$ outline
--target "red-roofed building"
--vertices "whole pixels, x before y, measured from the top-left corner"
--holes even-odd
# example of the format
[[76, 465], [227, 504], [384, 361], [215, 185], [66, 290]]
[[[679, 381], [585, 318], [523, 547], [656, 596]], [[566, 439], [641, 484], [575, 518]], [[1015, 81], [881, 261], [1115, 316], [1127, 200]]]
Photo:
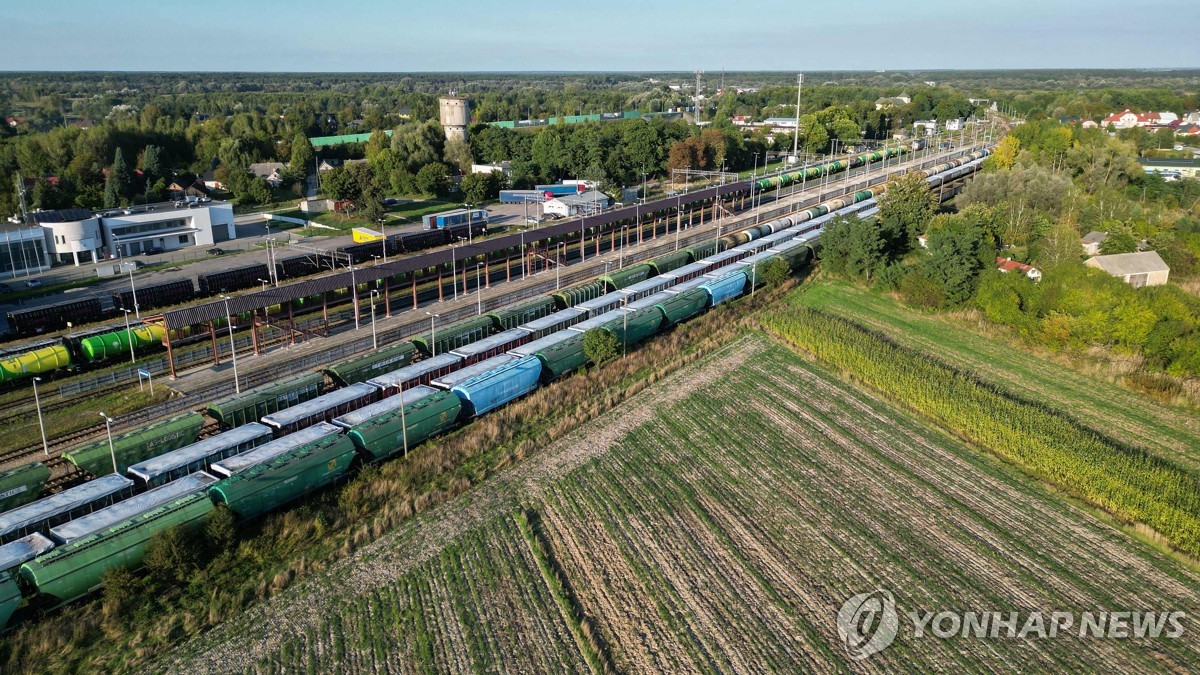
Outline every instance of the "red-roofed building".
[[1035, 268], [1029, 265], [1015, 261], [1009, 258], [997, 257], [995, 263], [997, 269], [1002, 273], [1017, 272], [1023, 274], [1030, 279], [1036, 282], [1040, 280], [1042, 276], [1041, 272]]
[[1194, 124], [1182, 124], [1175, 129], [1175, 134], [1181, 136], [1200, 136], [1200, 125]]
[[1120, 113], [1114, 113], [1103, 119], [1101, 125], [1105, 127], [1111, 125], [1117, 129], [1125, 129], [1137, 126], [1138, 122], [1138, 114], [1131, 112], [1128, 108]]

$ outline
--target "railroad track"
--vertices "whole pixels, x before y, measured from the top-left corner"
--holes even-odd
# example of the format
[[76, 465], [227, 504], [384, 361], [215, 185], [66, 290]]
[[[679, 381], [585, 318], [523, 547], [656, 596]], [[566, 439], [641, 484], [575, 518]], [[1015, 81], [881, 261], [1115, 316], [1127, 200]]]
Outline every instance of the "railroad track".
[[[484, 300], [482, 310], [487, 311], [596, 277], [605, 269], [605, 258], [611, 258], [614, 252], [611, 248], [599, 254], [589, 253], [586, 260], [579, 260], [577, 244], [572, 251], [568, 248], [567, 259], [576, 256], [576, 263], [557, 279], [547, 271], [536, 272], [519, 280], [547, 274], [545, 280]], [[711, 221], [698, 224], [677, 239], [669, 234], [635, 244], [624, 255], [625, 264], [638, 263], [671, 251], [713, 239], [719, 227]], [[195, 405], [181, 406], [165, 413], [155, 406], [134, 412], [117, 419], [113, 431], [124, 431], [168, 414], [178, 414], [188, 410], [200, 411], [207, 402], [235, 393], [232, 382], [221, 382], [194, 391], [185, 397]], [[763, 205], [775, 209], [755, 220], [748, 213], [719, 231], [722, 236], [804, 209], [844, 193], [822, 193], [794, 203], [782, 204], [777, 201]], [[242, 389], [249, 389], [280, 378], [313, 370], [317, 365], [307, 359], [295, 359], [240, 374]], [[71, 448], [99, 437], [105, 433], [105, 425], [99, 424], [50, 440], [49, 447], [52, 458]], [[430, 323], [423, 316], [377, 333], [378, 342], [387, 343], [423, 333]], [[0, 453], [0, 471], [34, 460], [42, 451], [41, 444]], [[444, 324], [477, 315], [477, 308], [469, 303], [453, 309], [445, 309], [439, 314], [440, 323]], [[371, 348], [372, 339], [369, 335], [339, 345], [352, 348], [338, 360], [347, 359]], [[330, 336], [353, 324], [352, 311], [347, 320], [330, 322]], [[200, 437], [218, 432], [206, 424]], [[432, 299], [419, 307], [438, 302]], [[609, 243], [601, 239], [602, 250]], [[864, 177], [870, 185], [874, 179]], [[854, 189], [862, 189], [856, 182]]]

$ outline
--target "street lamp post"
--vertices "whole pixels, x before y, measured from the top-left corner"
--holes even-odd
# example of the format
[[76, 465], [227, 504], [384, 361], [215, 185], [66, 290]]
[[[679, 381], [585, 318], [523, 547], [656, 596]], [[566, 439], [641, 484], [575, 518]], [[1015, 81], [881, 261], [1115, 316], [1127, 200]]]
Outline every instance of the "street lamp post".
[[467, 209], [468, 215], [468, 241], [473, 244], [472, 221], [472, 205], [469, 203], [464, 203], [464, 207]]
[[133, 272], [135, 266], [130, 262], [128, 271], [130, 279], [132, 299], [134, 306], [134, 310], [136, 318], [140, 319], [140, 311], [136, 295], [136, 288], [134, 282]]
[[483, 264], [481, 263], [477, 263], [476, 288], [475, 294], [477, 295], [477, 315], [482, 315], [482, 287], [480, 279], [480, 276]]
[[119, 474], [117, 462], [115, 455], [115, 451], [111, 431], [111, 427], [112, 419], [103, 412], [98, 413], [105, 419], [107, 437], [110, 450], [110, 455], [112, 460], [113, 472], [115, 474]]
[[131, 359], [131, 363], [135, 363], [136, 361], [133, 344], [132, 334], [130, 327], [129, 318], [130, 310], [126, 309], [121, 309], [124, 313], [127, 339], [129, 343]]
[[430, 343], [431, 351], [431, 358], [436, 356], [436, 329], [435, 320], [441, 315], [427, 311], [425, 313], [431, 317], [431, 339]]
[[561, 274], [560, 271], [562, 265], [565, 258], [565, 242], [559, 242], [559, 253], [558, 258], [556, 261], [556, 290], [560, 289]]
[[267, 287], [270, 282], [268, 280], [264, 280], [260, 278], [258, 279], [257, 279], [263, 286], [262, 290], [264, 291], [268, 288]]
[[44, 422], [40, 405], [40, 400], [37, 387], [37, 383], [43, 380], [39, 377], [32, 378], [35, 404], [44, 452], [47, 457], [49, 457], [48, 443], [45, 431]]
[[372, 289], [370, 292], [371, 304], [371, 319], [372, 337], [373, 349], [378, 350], [375, 316], [376, 297], [380, 291]]
[[401, 383], [398, 395], [402, 426], [402, 433], [404, 457], [407, 457], [409, 445], [408, 447], [406, 415], [403, 394], [403, 386]]
[[623, 332], [622, 336], [623, 348], [623, 357], [627, 356], [627, 324], [628, 310], [627, 308], [629, 295], [625, 295], [623, 298]]
[[229, 303], [230, 297], [222, 295], [224, 303], [227, 321], [227, 325], [231, 347], [231, 352], [235, 389], [235, 393], [240, 394], [240, 385], [237, 371], [236, 350], [236, 345], [232, 325], [232, 321]]

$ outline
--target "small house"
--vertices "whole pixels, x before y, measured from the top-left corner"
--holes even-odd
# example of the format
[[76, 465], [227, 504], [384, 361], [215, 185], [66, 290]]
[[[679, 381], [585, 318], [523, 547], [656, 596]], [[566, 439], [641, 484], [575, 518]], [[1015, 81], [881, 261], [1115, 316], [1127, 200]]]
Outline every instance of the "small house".
[[1034, 282], [1038, 282], [1042, 277], [1042, 273], [1033, 266], [1015, 261], [1010, 258], [997, 257], [995, 261], [996, 268], [1002, 273], [1016, 272], [1022, 274]]
[[1169, 268], [1157, 253], [1153, 251], [1138, 252], [1096, 256], [1086, 261], [1086, 265], [1100, 269], [1113, 276], [1121, 279], [1135, 288], [1165, 284], [1168, 280]]
[[1107, 238], [1107, 232], [1091, 231], [1081, 238], [1081, 244], [1086, 255], [1093, 256], [1100, 254], [1100, 246]]

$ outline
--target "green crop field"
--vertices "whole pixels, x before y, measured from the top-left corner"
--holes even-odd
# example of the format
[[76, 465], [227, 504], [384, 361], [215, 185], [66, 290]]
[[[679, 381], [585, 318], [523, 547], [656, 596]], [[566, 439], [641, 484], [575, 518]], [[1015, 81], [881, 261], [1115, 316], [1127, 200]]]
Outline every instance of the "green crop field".
[[[751, 335], [662, 381], [532, 458], [379, 541], [343, 563], [190, 644], [168, 658], [174, 672], [216, 668], [244, 672], [417, 671], [579, 671], [588, 667], [560, 596], [566, 593], [595, 634], [602, 661], [618, 672], [787, 672], [855, 669], [984, 671], [1099, 670], [1118, 662], [1127, 671], [1188, 671], [1200, 666], [1200, 648], [1187, 632], [1182, 639], [944, 639], [915, 637], [906, 617], [894, 645], [859, 665], [849, 662], [835, 628], [836, 612], [849, 596], [883, 587], [895, 595], [899, 611], [1188, 611], [1190, 620], [1200, 603], [1200, 575], [1174, 557], [1124, 531], [1013, 467], [932, 427], [759, 335]], [[511, 515], [517, 503], [538, 517], [548, 556], [564, 583], [554, 590]]]
[[811, 307], [850, 319], [886, 334], [900, 344], [928, 353], [950, 364], [976, 373], [1016, 394], [1047, 403], [1081, 422], [1119, 440], [1158, 451], [1194, 468], [1200, 467], [1200, 414], [1160, 403], [1100, 378], [1060, 364], [999, 339], [982, 336], [968, 330], [961, 322], [911, 309], [890, 298], [842, 282], [822, 282], [805, 286], [789, 298], [796, 305]]

